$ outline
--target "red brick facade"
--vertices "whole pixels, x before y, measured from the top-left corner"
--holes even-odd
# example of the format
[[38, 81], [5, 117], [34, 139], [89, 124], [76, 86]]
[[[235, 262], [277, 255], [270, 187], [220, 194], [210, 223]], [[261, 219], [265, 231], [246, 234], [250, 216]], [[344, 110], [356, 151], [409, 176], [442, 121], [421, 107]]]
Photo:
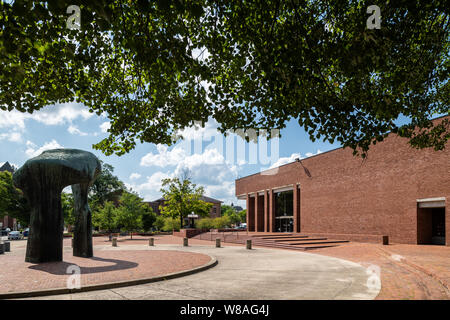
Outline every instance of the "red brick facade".
[[430, 236], [430, 219], [418, 207], [418, 199], [439, 198], [445, 202], [445, 237], [446, 245], [450, 245], [450, 142], [444, 151], [435, 151], [431, 149], [416, 150], [410, 147], [407, 140], [392, 134], [384, 141], [371, 147], [366, 160], [352, 155], [352, 150], [341, 148], [302, 160], [302, 164], [311, 173], [309, 178], [300, 162], [296, 162], [281, 166], [272, 172], [267, 171], [236, 180], [236, 195], [242, 199], [247, 199], [247, 224], [250, 231], [274, 232], [274, 189], [284, 187], [293, 189], [294, 232], [369, 235], [388, 235], [391, 242], [415, 244], [422, 243]]

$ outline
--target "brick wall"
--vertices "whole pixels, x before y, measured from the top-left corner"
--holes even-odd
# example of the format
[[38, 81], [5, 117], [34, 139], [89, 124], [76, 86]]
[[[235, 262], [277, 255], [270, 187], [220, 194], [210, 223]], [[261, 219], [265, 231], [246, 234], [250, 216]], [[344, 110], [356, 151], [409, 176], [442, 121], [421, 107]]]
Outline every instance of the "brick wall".
[[[236, 180], [236, 196], [291, 184], [300, 184], [299, 203], [300, 231], [314, 233], [361, 234], [388, 235], [391, 242], [417, 244], [418, 223], [417, 199], [425, 198], [446, 197], [446, 242], [450, 246], [450, 215], [449, 211], [450, 191], [450, 142], [444, 151], [435, 151], [431, 149], [414, 150], [407, 144], [407, 140], [391, 134], [386, 140], [370, 148], [367, 160], [353, 156], [350, 149], [338, 149], [302, 160], [303, 165], [309, 170], [311, 177], [307, 176], [300, 163], [296, 162], [279, 167], [277, 174], [256, 174]], [[250, 216], [249, 227], [254, 223]], [[254, 209], [254, 203], [250, 203], [250, 209]]]

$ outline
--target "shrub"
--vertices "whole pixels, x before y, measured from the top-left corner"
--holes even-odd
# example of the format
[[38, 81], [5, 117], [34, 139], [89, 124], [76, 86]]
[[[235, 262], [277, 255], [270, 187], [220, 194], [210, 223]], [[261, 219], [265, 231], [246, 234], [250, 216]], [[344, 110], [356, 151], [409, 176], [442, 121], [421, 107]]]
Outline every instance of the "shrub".
[[153, 226], [157, 228], [158, 230], [162, 230], [164, 226], [165, 218], [164, 216], [159, 215], [158, 217], [157, 215], [155, 222], [154, 221]]
[[214, 228], [214, 226], [213, 219], [209, 218], [203, 218], [198, 220], [197, 220], [195, 224], [196, 224], [196, 228], [201, 229], [210, 229]]
[[164, 231], [173, 231], [171, 230], [179, 231], [180, 229], [180, 223], [178, 219], [169, 218], [169, 217], [164, 219], [164, 225], [162, 229]]
[[221, 229], [226, 227], [230, 225], [230, 218], [227, 216], [224, 216], [220, 217], [213, 219], [213, 227], [216, 229]]

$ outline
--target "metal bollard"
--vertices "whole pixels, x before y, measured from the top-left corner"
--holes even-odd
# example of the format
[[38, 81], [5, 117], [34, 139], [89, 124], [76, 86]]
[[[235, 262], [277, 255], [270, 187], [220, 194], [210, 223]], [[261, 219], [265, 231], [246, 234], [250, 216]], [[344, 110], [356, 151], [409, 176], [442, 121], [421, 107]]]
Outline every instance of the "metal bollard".
[[184, 238], [183, 239], [183, 246], [188, 246], [188, 238], [186, 237]]
[[5, 249], [5, 245], [2, 241], [0, 244], [0, 254], [4, 254]]
[[219, 248], [221, 247], [221, 239], [220, 238], [216, 238], [216, 247]]
[[117, 237], [113, 237], [112, 240], [112, 246], [117, 247]]
[[4, 246], [5, 244], [4, 251], [6, 252], [10, 252], [10, 242], [8, 241], [4, 241]]
[[150, 238], [149, 241], [149, 246], [154, 246], [154, 238]]
[[389, 245], [389, 236], [385, 235], [383, 236], [382, 237], [382, 241], [383, 245]]
[[248, 250], [252, 249], [252, 240], [248, 239], [250, 240], [246, 240], [246, 249], [250, 249]]

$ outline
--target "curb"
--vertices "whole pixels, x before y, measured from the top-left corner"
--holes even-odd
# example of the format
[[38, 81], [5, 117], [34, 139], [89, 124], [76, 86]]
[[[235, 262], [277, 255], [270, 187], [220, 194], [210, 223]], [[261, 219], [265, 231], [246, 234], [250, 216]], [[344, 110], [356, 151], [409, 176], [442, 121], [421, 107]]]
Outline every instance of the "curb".
[[181, 277], [197, 273], [212, 268], [218, 264], [218, 260], [210, 255], [211, 259], [207, 264], [191, 269], [159, 276], [117, 282], [113, 282], [101, 284], [90, 285], [82, 287], [79, 289], [75, 289], [61, 288], [22, 292], [6, 293], [0, 294], [0, 299], [16, 299], [34, 297], [67, 294], [86, 292], [98, 290], [102, 290], [116, 288], [138, 285], [167, 280]]

